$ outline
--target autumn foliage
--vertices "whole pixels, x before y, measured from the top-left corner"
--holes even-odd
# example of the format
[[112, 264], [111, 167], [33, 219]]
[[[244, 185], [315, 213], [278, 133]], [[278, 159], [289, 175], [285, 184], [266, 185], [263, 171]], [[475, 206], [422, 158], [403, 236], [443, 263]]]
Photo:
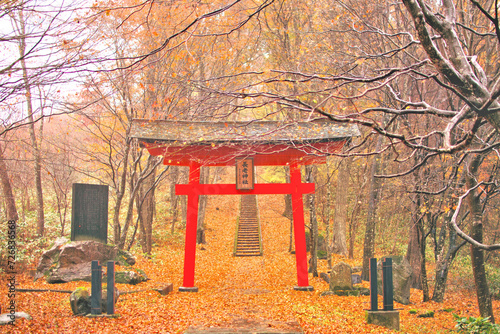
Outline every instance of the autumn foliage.
[[[369, 297], [320, 296], [320, 292], [328, 290], [328, 286], [322, 279], [310, 277], [310, 283], [316, 289], [312, 292], [300, 292], [292, 289], [296, 282], [295, 259], [288, 251], [288, 237], [289, 221], [278, 213], [283, 209], [282, 197], [277, 195], [259, 196], [260, 218], [262, 222], [264, 257], [232, 257], [232, 250], [239, 196], [211, 196], [207, 208], [207, 244], [198, 246], [195, 285], [200, 288], [198, 293], [181, 293], [176, 290], [182, 283], [183, 253], [183, 240], [182, 233], [171, 235], [166, 225], [158, 224], [154, 234], [156, 243], [151, 259], [138, 255], [137, 267], [144, 269], [151, 280], [138, 286], [117, 285], [120, 291], [141, 290], [145, 291], [123, 295], [118, 300], [115, 311], [121, 315], [116, 319], [95, 319], [73, 316], [69, 304], [69, 294], [49, 292], [29, 292], [16, 294], [17, 310], [29, 313], [34, 320], [18, 320], [15, 326], [2, 327], [2, 331], [10, 333], [183, 333], [189, 326], [204, 328], [214, 327], [237, 328], [259, 325], [269, 326], [269, 330], [289, 327], [290, 323], [298, 322], [305, 333], [390, 333], [391, 331], [381, 327], [366, 324], [364, 315], [369, 306]], [[477, 316], [477, 307], [471, 291], [448, 292], [444, 303], [422, 303], [421, 291], [412, 290], [411, 305], [405, 306], [395, 303], [400, 312], [402, 333], [431, 333], [446, 332], [454, 328], [453, 312], [463, 316]], [[25, 273], [17, 276], [18, 288], [43, 288], [72, 290], [79, 286], [90, 286], [85, 282], [73, 282], [64, 284], [50, 285], [41, 280], [34, 283]], [[163, 282], [173, 282], [174, 292], [165, 296], [147, 288], [158, 287]], [[0, 285], [0, 305], [6, 305], [7, 299], [6, 281]], [[333, 261], [346, 261], [353, 265], [359, 265], [362, 259], [349, 260], [338, 257]], [[434, 310], [434, 318], [419, 318], [418, 314]], [[326, 261], [320, 261], [320, 271], [327, 272]], [[496, 300], [494, 307], [499, 317], [500, 303]], [[417, 314], [410, 314], [410, 310], [417, 310]]]

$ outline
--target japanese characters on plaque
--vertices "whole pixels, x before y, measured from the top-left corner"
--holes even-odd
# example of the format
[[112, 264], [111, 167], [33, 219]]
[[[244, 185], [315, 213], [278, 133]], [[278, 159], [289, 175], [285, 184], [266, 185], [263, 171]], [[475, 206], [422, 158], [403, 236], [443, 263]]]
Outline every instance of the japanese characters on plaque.
[[250, 190], [254, 189], [254, 163], [253, 158], [236, 158], [236, 189], [241, 190]]
[[108, 197], [109, 187], [105, 185], [87, 184], [73, 183], [72, 204], [71, 237], [71, 241], [95, 240], [103, 243], [107, 243], [108, 211]]

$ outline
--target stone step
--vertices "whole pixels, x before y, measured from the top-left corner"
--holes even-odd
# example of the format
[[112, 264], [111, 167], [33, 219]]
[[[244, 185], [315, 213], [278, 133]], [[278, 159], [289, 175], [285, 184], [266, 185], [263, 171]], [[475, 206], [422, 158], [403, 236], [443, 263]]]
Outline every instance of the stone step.
[[243, 254], [254, 253], [260, 253], [260, 249], [258, 248], [256, 249], [237, 249], [237, 253]]
[[245, 239], [240, 239], [237, 243], [237, 245], [244, 244], [259, 244], [259, 238], [243, 238]]
[[241, 201], [238, 234], [238, 238], [236, 241], [236, 245], [235, 256], [260, 256], [260, 240], [258, 216], [258, 209], [255, 195], [241, 195]]
[[[262, 256], [262, 254], [260, 253], [245, 254], [241, 254], [237, 253], [233, 256], [240, 257], [247, 257]], [[242, 332], [236, 332], [239, 333], [244, 333]], [[219, 333], [221, 332], [216, 332]]]
[[237, 249], [242, 248], [256, 248], [260, 249], [260, 245], [257, 243], [253, 244], [241, 244], [237, 245]]

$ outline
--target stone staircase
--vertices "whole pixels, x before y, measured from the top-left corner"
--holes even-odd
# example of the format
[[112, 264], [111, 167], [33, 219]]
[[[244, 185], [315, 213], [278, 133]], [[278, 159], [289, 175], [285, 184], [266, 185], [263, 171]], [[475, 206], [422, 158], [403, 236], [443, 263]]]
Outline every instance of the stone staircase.
[[234, 256], [261, 256], [262, 254], [260, 224], [258, 214], [257, 200], [256, 195], [241, 195], [241, 202], [239, 222], [235, 239]]

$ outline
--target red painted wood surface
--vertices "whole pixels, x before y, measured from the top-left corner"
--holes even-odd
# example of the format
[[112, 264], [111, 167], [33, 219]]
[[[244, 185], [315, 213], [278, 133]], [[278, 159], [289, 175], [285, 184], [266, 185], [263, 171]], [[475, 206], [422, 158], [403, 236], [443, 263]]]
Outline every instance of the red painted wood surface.
[[170, 165], [189, 166], [192, 161], [197, 162], [204, 166], [235, 166], [235, 158], [248, 157], [254, 157], [254, 166], [270, 166], [287, 165], [296, 160], [300, 165], [317, 164], [321, 164], [326, 162], [326, 156], [339, 151], [345, 143], [345, 139], [340, 141], [326, 142], [321, 142], [295, 145], [291, 144], [264, 144], [260, 145], [244, 144], [230, 144], [196, 145], [178, 146], [143, 142], [142, 145], [147, 148], [150, 154], [156, 156], [164, 156], [164, 165]]
[[[195, 264], [196, 254], [197, 219], [198, 217], [199, 195], [192, 194], [188, 195], [185, 240], [184, 272], [183, 281], [183, 287], [188, 288], [194, 287]], [[194, 186], [198, 185], [200, 180], [200, 165], [196, 163], [192, 163], [190, 167], [189, 176], [189, 185]]]
[[314, 193], [315, 189], [315, 183], [299, 183], [301, 184], [290, 183], [282, 184], [268, 183], [266, 184], [255, 184], [253, 190], [237, 190], [235, 184], [178, 184], [175, 186], [177, 195], [190, 195], [194, 194], [199, 195], [241, 195], [274, 194], [289, 194], [296, 193], [307, 194]]
[[[298, 286], [301, 287], [309, 287], [308, 278], [308, 270], [307, 255], [305, 231], [303, 201], [302, 193], [297, 191], [291, 193], [292, 199], [293, 219], [293, 223], [295, 243], [296, 267]], [[297, 185], [301, 185], [301, 175], [300, 166], [297, 164], [293, 164], [290, 169], [291, 183]]]

